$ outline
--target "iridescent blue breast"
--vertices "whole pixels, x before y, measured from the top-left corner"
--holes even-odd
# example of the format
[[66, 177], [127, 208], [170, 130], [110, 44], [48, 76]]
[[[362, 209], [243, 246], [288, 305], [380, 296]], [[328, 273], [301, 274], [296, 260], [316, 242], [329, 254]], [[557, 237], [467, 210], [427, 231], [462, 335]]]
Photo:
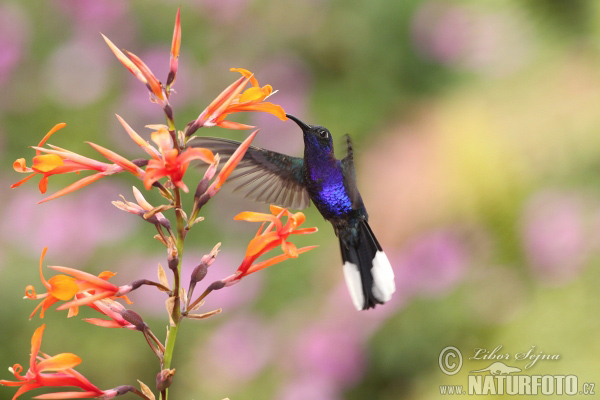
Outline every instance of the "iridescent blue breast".
[[337, 162], [333, 165], [322, 165], [309, 167], [310, 183], [306, 186], [315, 205], [325, 218], [342, 217], [352, 212], [352, 202], [344, 183], [344, 179], [341, 168], [340, 168]]

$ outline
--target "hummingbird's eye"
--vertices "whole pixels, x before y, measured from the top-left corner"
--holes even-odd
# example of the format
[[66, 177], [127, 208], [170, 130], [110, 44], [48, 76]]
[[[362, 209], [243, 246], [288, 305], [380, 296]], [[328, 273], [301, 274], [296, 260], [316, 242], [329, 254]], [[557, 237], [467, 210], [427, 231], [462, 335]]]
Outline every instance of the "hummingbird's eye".
[[321, 129], [317, 131], [319, 132], [318, 133], [321, 138], [327, 138], [328, 134], [327, 130]]

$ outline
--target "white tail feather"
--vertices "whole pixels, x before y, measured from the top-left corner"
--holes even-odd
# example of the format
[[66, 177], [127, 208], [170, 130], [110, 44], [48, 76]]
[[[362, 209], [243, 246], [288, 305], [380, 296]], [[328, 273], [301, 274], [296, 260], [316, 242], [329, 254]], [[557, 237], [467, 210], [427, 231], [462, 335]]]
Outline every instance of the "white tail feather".
[[389, 301], [396, 290], [393, 271], [390, 263], [387, 257], [383, 251], [377, 251], [377, 252], [373, 260], [373, 265], [371, 271], [373, 278], [372, 294], [380, 301], [385, 302]]
[[365, 302], [362, 286], [361, 276], [357, 265], [346, 261], [343, 266], [343, 269], [346, 283], [352, 299], [354, 305], [358, 310], [362, 310]]

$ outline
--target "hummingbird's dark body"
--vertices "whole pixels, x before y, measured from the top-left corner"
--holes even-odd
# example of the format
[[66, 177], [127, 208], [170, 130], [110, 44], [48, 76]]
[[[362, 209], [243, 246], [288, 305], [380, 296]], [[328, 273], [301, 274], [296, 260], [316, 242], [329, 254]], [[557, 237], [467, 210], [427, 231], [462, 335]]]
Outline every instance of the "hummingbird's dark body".
[[[344, 274], [353, 302], [358, 309], [367, 309], [388, 301], [395, 290], [394, 275], [388, 260], [368, 225], [368, 215], [356, 185], [351, 142], [347, 136], [348, 156], [341, 160], [337, 160], [334, 155], [332, 137], [328, 130], [320, 126], [307, 125], [292, 116], [287, 115], [303, 129], [305, 147], [304, 158], [293, 157], [251, 146], [228, 181], [241, 181], [235, 190], [245, 190], [248, 198], [285, 207], [302, 209], [308, 206], [311, 200], [325, 219], [331, 222], [340, 241], [340, 247], [344, 264]], [[209, 148], [226, 158], [231, 155], [240, 143], [224, 139], [202, 137], [195, 140], [194, 146]]]

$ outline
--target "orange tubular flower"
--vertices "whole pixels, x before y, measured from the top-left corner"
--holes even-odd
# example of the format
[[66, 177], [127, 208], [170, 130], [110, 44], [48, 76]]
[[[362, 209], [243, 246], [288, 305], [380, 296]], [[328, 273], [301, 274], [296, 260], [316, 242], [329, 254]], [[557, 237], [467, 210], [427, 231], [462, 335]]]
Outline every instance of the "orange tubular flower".
[[[266, 85], [261, 88], [256, 79], [250, 71], [240, 68], [232, 68], [231, 71], [240, 72], [243, 76], [227, 88], [204, 110], [190, 128], [187, 134], [191, 135], [194, 131], [203, 126], [218, 126], [230, 129], [251, 129], [256, 127], [234, 122], [224, 120], [230, 114], [239, 112], [258, 111], [270, 113], [282, 120], [287, 120], [284, 109], [280, 106], [269, 102], [263, 102], [274, 93], [271, 85]], [[253, 86], [243, 91], [249, 81]]]
[[[66, 267], [54, 266], [49, 267], [65, 274], [54, 276], [48, 280], [44, 278], [42, 267], [47, 248], [44, 249], [40, 258], [40, 277], [43, 284], [46, 288], [48, 292], [41, 294], [37, 294], [34, 289], [33, 285], [28, 285], [25, 290], [25, 297], [34, 300], [44, 299], [33, 311], [30, 316], [31, 320], [41, 307], [40, 317], [43, 318], [46, 310], [58, 301], [70, 301], [58, 307], [58, 310], [69, 309], [68, 318], [77, 315], [79, 306], [90, 304], [94, 301], [110, 297], [114, 297], [118, 293], [120, 288], [106, 281], [116, 274], [109, 271], [102, 272], [99, 276], [95, 276], [82, 271]], [[91, 295], [80, 298], [77, 298], [77, 294], [87, 293]]]
[[89, 306], [95, 310], [109, 317], [109, 320], [98, 318], [86, 318], [85, 321], [94, 325], [109, 328], [124, 328], [132, 330], [137, 330], [137, 327], [123, 318], [122, 313], [126, 311], [125, 307], [119, 303], [109, 299], [104, 299], [102, 300], [93, 302]]
[[[25, 290], [26, 298], [34, 300], [43, 299], [43, 300], [33, 311], [30, 316], [31, 320], [41, 307], [40, 317], [43, 318], [46, 310], [56, 302], [70, 300], [75, 296], [79, 289], [74, 278], [64, 275], [58, 275], [50, 278], [47, 282], [43, 275], [43, 261], [48, 248], [44, 248], [40, 260], [40, 277], [43, 284], [48, 291], [46, 293], [38, 295], [35, 291], [33, 285], [28, 285]], [[69, 317], [77, 314], [77, 309], [69, 309]]]
[[[250, 242], [247, 248], [246, 255], [235, 274], [222, 281], [228, 286], [236, 283], [244, 277], [255, 272], [290, 258], [297, 258], [299, 254], [308, 251], [318, 246], [309, 246], [298, 249], [293, 243], [287, 241], [290, 234], [310, 234], [317, 231], [316, 227], [297, 229], [305, 220], [304, 214], [300, 212], [292, 214], [286, 209], [270, 205], [271, 214], [258, 213], [254, 212], [243, 212], [237, 215], [234, 219], [256, 222], [263, 222], [256, 235]], [[255, 264], [255, 262], [259, 257], [278, 246], [281, 246], [283, 254]], [[287, 221], [284, 225], [281, 220], [282, 216], [287, 216]], [[269, 222], [269, 225], [263, 230], [265, 222]]]
[[22, 376], [23, 367], [19, 364], [15, 364], [10, 370], [14, 375], [17, 381], [0, 380], [0, 385], [15, 387], [20, 387], [12, 399], [16, 399], [28, 391], [44, 387], [54, 388], [61, 387], [75, 387], [84, 391], [54, 393], [38, 396], [38, 399], [92, 398], [100, 397], [106, 399], [114, 398], [118, 393], [113, 389], [106, 391], [99, 389], [73, 368], [82, 362], [81, 358], [71, 353], [62, 353], [55, 356], [39, 355], [45, 325], [41, 325], [33, 334], [31, 342], [30, 365], [29, 370]]
[[258, 132], [258, 130], [256, 130], [243, 141], [227, 161], [211, 185], [207, 190], [208, 195], [212, 197], [218, 192], [229, 176], [237, 166], [244, 156]]
[[141, 178], [145, 172], [128, 160], [110, 151], [92, 143], [89, 144], [115, 164], [110, 164], [102, 162], [53, 146], [49, 149], [41, 147], [54, 133], [66, 126], [63, 122], [54, 126], [37, 145], [32, 147], [36, 150], [36, 156], [33, 157], [32, 167], [28, 167], [24, 158], [17, 159], [13, 164], [14, 171], [25, 173], [31, 173], [27, 177], [12, 185], [11, 189], [19, 186], [38, 174], [42, 175], [39, 185], [40, 192], [45, 193], [47, 189], [48, 178], [53, 175], [84, 171], [97, 171], [97, 173], [83, 178], [39, 202], [40, 203], [54, 199], [82, 188], [106, 176], [122, 172], [126, 170]]
[[180, 153], [179, 150], [173, 147], [172, 139], [167, 127], [158, 125], [160, 126], [151, 126], [159, 129], [151, 134], [151, 138], [158, 146], [160, 150], [160, 155], [153, 155], [153, 160], [150, 160], [147, 166], [144, 178], [144, 185], [147, 190], [151, 189], [153, 183], [164, 177], [168, 177], [174, 186], [183, 189], [186, 193], [189, 190], [182, 180], [190, 162], [194, 160], [201, 160], [209, 164], [214, 163], [214, 155], [209, 149], [201, 148], [189, 148]]
[[151, 101], [158, 103], [161, 107], [165, 108], [169, 106], [167, 94], [162, 84], [142, 60], [134, 54], [129, 52], [126, 55], [109, 40], [106, 36], [102, 35], [105, 41], [118, 60], [139, 80], [146, 85], [151, 94]]
[[180, 8], [179, 8], [176, 15], [176, 19], [172, 42], [170, 58], [170, 67], [169, 74], [167, 80], [167, 88], [170, 88], [174, 83], [176, 79], [176, 75], [178, 68], [178, 62], [181, 40], [181, 33], [180, 12]]

